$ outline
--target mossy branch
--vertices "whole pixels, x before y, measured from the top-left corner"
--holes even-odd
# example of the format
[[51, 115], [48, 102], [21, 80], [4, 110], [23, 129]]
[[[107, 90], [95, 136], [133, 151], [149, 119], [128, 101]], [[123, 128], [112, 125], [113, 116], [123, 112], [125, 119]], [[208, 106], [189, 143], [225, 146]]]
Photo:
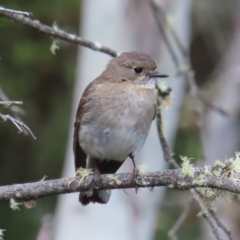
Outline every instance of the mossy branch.
[[55, 38], [57, 38], [71, 43], [78, 44], [96, 51], [102, 52], [109, 55], [113, 57], [117, 57], [117, 52], [97, 42], [86, 40], [83, 39], [75, 34], [71, 34], [64, 31], [58, 28], [56, 28], [43, 24], [38, 20], [33, 20], [29, 18], [19, 14], [12, 12], [6, 11], [9, 10], [1, 6], [0, 11], [0, 16], [14, 21], [29, 27], [34, 28], [38, 30], [43, 33], [47, 34]]
[[[194, 177], [182, 177], [182, 169], [168, 170], [141, 174], [141, 176], [144, 180], [144, 185], [139, 184], [139, 181], [134, 182], [132, 173], [121, 173], [112, 175], [101, 175], [98, 181], [94, 181], [94, 176], [91, 174], [83, 179], [79, 176], [72, 178], [63, 178], [54, 180], [42, 181], [30, 183], [9, 185], [0, 187], [0, 201], [15, 199], [19, 201], [24, 201], [46, 197], [52, 195], [69, 193], [89, 190], [90, 189], [123, 189], [139, 187], [140, 188], [150, 188], [164, 186], [169, 186], [169, 187], [181, 190], [185, 190], [193, 188], [211, 188], [238, 194], [240, 194], [240, 181], [226, 177], [219, 177], [211, 175], [206, 175], [204, 183], [195, 181], [200, 176], [204, 175], [206, 169], [202, 168], [194, 168]], [[114, 176], [115, 181], [111, 181]]]

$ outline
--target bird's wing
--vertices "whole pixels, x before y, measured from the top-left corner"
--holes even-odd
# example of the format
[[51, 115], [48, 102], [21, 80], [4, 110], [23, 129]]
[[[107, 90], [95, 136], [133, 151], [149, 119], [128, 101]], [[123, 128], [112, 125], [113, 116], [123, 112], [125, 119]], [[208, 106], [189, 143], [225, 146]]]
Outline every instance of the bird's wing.
[[155, 103], [154, 108], [154, 113], [152, 121], [155, 119], [156, 115], [156, 109], [157, 107]]
[[86, 168], [86, 161], [87, 157], [86, 154], [80, 146], [79, 137], [80, 120], [84, 111], [84, 107], [86, 103], [90, 101], [89, 95], [94, 84], [94, 82], [91, 82], [84, 91], [82, 95], [81, 99], [79, 103], [78, 108], [75, 119], [74, 128], [73, 143], [73, 147], [75, 162], [75, 167], [76, 171], [79, 167]]

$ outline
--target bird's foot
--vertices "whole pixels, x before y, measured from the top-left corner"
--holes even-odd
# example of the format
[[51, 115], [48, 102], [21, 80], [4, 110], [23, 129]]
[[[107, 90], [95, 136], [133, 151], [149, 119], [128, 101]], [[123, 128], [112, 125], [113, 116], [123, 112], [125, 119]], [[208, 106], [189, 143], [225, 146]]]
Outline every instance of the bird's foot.
[[139, 176], [140, 172], [139, 171], [135, 166], [133, 169], [133, 176], [132, 180], [135, 184], [135, 193], [137, 194], [138, 187], [137, 186], [137, 180]]
[[101, 174], [97, 168], [95, 168], [94, 173], [93, 172], [94, 176], [93, 180], [97, 187], [101, 181]]
[[135, 191], [137, 195], [137, 188], [138, 190], [137, 185], [137, 179], [139, 175], [139, 171], [136, 166], [133, 154], [129, 154], [129, 156], [131, 159], [133, 163], [133, 175], [132, 182], [136, 183], [135, 184]]

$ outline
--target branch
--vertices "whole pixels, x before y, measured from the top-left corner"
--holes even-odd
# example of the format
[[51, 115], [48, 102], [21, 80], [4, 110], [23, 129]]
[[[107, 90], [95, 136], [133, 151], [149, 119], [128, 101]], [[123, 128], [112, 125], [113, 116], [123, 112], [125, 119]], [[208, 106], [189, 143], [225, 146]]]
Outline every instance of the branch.
[[[161, 107], [164, 102], [168, 98], [171, 91], [170, 90], [165, 88], [161, 89], [161, 85], [157, 85], [157, 115], [156, 113], [157, 121], [157, 125], [158, 133], [160, 141], [163, 151], [163, 153], [165, 161], [175, 168], [180, 168], [180, 166], [172, 156], [172, 153], [166, 139], [164, 135], [163, 128], [162, 120]], [[198, 203], [200, 207], [203, 212], [203, 216], [207, 221], [212, 229], [212, 230], [214, 234], [218, 240], [221, 240], [219, 232], [217, 227], [219, 227], [223, 229], [229, 238], [231, 240], [231, 234], [225, 231], [225, 227], [222, 228], [223, 225], [221, 225], [216, 221], [217, 217], [213, 215], [211, 211], [208, 211], [208, 209], [205, 205], [204, 201], [203, 200], [204, 196], [196, 189], [191, 189], [191, 194], [192, 192], [193, 197]], [[169, 233], [169, 237], [174, 237], [174, 235], [176, 231], [184, 220], [185, 215], [183, 216], [181, 215], [179, 219], [175, 224], [173, 228]]]
[[5, 8], [1, 6], [0, 5], [0, 10], [1, 10], [7, 13], [14, 13], [15, 14], [24, 15], [30, 17], [34, 15], [30, 12], [27, 12], [23, 11], [25, 12], [22, 11], [9, 9]]
[[208, 211], [210, 212], [212, 216], [215, 220], [216, 224], [217, 222], [218, 227], [219, 227], [224, 231], [227, 236], [229, 240], [233, 240], [231, 232], [228, 228], [227, 229], [225, 225], [224, 227], [224, 225], [216, 215], [214, 211], [212, 210]]
[[217, 240], [222, 240], [220, 236], [219, 229], [218, 230], [219, 225], [216, 223], [215, 218], [211, 215], [209, 210], [207, 208], [204, 202], [203, 201], [203, 197], [201, 193], [195, 189], [191, 189], [191, 193], [192, 193], [194, 199], [197, 201], [201, 208], [202, 217], [204, 217], [208, 223], [211, 229]]
[[14, 105], [21, 105], [24, 103], [21, 101], [9, 101], [8, 97], [6, 95], [0, 87], [0, 101], [0, 105], [2, 105], [6, 107], [9, 107], [10, 109], [13, 113], [15, 117], [15, 118], [9, 115], [5, 115], [0, 113], [0, 119], [4, 120], [2, 121], [6, 121], [8, 120], [12, 122], [17, 128], [20, 133], [24, 133], [26, 135], [30, 134], [35, 140], [36, 138], [35, 136], [29, 127], [22, 122], [20, 117], [19, 114], [19, 113], [23, 113], [23, 110], [17, 106]]
[[[162, 127], [162, 119], [161, 112], [160, 108], [162, 99], [160, 96], [160, 89], [158, 89], [158, 94], [157, 103], [158, 107], [157, 112], [157, 122], [158, 132], [160, 140], [163, 150], [164, 158], [169, 164], [175, 168], [179, 168], [180, 167], [178, 163], [172, 157], [172, 155], [169, 147], [164, 135]], [[214, 234], [218, 240], [221, 240], [217, 227], [217, 225], [215, 219], [212, 215], [209, 214], [207, 207], [206, 207], [201, 195], [198, 191], [197, 189], [190, 189], [191, 192], [193, 196], [193, 198], [199, 205], [201, 209], [204, 213], [202, 216], [205, 218], [211, 227]], [[169, 233], [168, 232], [170, 239], [171, 237], [173, 238], [176, 231], [181, 225], [184, 220], [184, 216], [181, 215], [179, 218], [179, 221], [177, 221], [172, 229]], [[207, 186], [209, 186], [208, 183]]]
[[76, 36], [75, 34], [71, 34], [64, 31], [55, 26], [56, 27], [51, 27], [47, 25], [43, 24], [38, 20], [32, 20], [21, 15], [6, 11], [6, 9], [1, 7], [0, 10], [0, 16], [10, 19], [16, 22], [20, 23], [29, 27], [34, 28], [55, 38], [58, 38], [66, 41], [69, 42], [83, 46], [84, 46], [93, 50], [105, 53], [113, 57], [115, 57], [118, 55], [117, 52], [97, 42], [85, 40], [80, 37]]
[[181, 190], [187, 190], [193, 188], [210, 188], [222, 190], [237, 194], [240, 194], [240, 181], [236, 181], [228, 178], [218, 177], [209, 175], [205, 177], [205, 183], [197, 183], [196, 179], [201, 175], [204, 174], [205, 168], [194, 168], [194, 177], [182, 177], [182, 170], [180, 169], [168, 170], [156, 172], [140, 174], [138, 177], [136, 182], [133, 181], [133, 173], [122, 173], [110, 175], [110, 174], [99, 176], [98, 182], [96, 181], [93, 174], [83, 177], [65, 178], [53, 180], [35, 182], [33, 183], [17, 184], [6, 186], [0, 186], [0, 201], [13, 199], [20, 200], [29, 200], [36, 199], [52, 195], [90, 190], [93, 189], [122, 189], [139, 187], [137, 188], [150, 188], [162, 186], [167, 186], [171, 188], [175, 188]]
[[[13, 113], [16, 119], [17, 117], [19, 121], [20, 119], [21, 121], [19, 114], [22, 114], [23, 116], [24, 112], [19, 106], [15, 106], [16, 104], [16, 101], [14, 101], [10, 101], [9, 99], [2, 89], [0, 85], [0, 101], [1, 99], [0, 103], [9, 102], [15, 102], [15, 104], [5, 105], [5, 107], [9, 107], [10, 109]], [[18, 104], [17, 105], [20, 105], [22, 102], [21, 101], [17, 101], [18, 102], [20, 103]]]
[[9, 107], [13, 105], [21, 105], [24, 103], [21, 101], [0, 101], [0, 105], [3, 105]]
[[25, 129], [33, 138], [34, 139], [36, 140], [36, 137], [35, 136], [29, 127], [22, 122], [16, 119], [9, 115], [5, 115], [0, 113], [0, 119], [4, 120], [2, 121], [6, 121], [9, 120], [10, 121], [15, 125], [19, 132], [20, 133], [24, 132]]
[[[202, 133], [201, 124], [202, 126], [201, 120], [202, 108], [200, 104], [201, 103], [208, 108], [217, 112], [223, 115], [227, 116], [228, 112], [213, 103], [205, 96], [203, 91], [199, 89], [196, 83], [194, 73], [190, 61], [190, 56], [187, 50], [184, 46], [177, 34], [174, 26], [167, 21], [167, 16], [160, 6], [156, 2], [155, 0], [150, 0], [150, 3], [157, 26], [165, 44], [179, 73], [183, 73], [190, 87], [190, 94], [193, 96], [196, 103], [197, 126]], [[220, 233], [219, 235], [218, 227], [222, 228], [227, 235], [227, 237], [231, 240], [231, 233], [227, 232], [225, 227], [217, 222], [217, 218], [213, 215], [211, 211], [208, 211], [203, 201], [203, 197], [201, 193], [196, 189], [191, 189], [192, 196], [198, 203], [204, 212], [203, 216], [208, 222], [211, 227], [214, 234], [217, 239], [221, 240]], [[170, 149], [164, 136], [162, 127], [161, 110], [161, 103], [164, 99], [164, 94], [162, 97], [160, 89], [158, 89], [158, 97], [157, 101], [159, 108], [157, 116], [159, 138], [163, 149], [164, 155], [165, 160], [171, 164], [175, 168], [179, 167], [177, 163], [171, 156], [172, 156]], [[165, 31], [165, 26], [167, 27], [174, 40], [176, 45], [182, 56], [184, 63], [180, 63], [173, 47], [171, 44]]]
[[171, 92], [171, 90], [172, 89], [168, 88], [161, 89], [161, 87], [158, 83], [157, 88], [157, 110], [156, 114], [157, 126], [158, 134], [163, 151], [164, 159], [167, 162], [173, 167], [176, 168], [180, 168], [180, 166], [172, 157], [172, 151], [171, 151], [166, 139], [164, 135], [163, 128], [162, 115], [161, 111], [161, 107], [164, 103], [164, 102], [169, 96]]
[[[153, 15], [157, 24], [160, 33], [172, 59], [179, 73], [184, 74], [185, 77], [190, 87], [190, 94], [196, 99], [200, 100], [204, 105], [212, 110], [217, 112], [227, 117], [228, 112], [220, 107], [216, 105], [207, 98], [204, 94], [203, 90], [199, 89], [196, 83], [193, 69], [190, 62], [190, 57], [189, 53], [181, 41], [176, 32], [174, 27], [167, 20], [167, 16], [161, 7], [157, 4], [155, 0], [150, 0], [150, 4], [153, 12]], [[183, 64], [180, 62], [174, 49], [174, 48], [169, 40], [165, 30], [165, 25], [172, 36], [174, 41], [184, 60]]]

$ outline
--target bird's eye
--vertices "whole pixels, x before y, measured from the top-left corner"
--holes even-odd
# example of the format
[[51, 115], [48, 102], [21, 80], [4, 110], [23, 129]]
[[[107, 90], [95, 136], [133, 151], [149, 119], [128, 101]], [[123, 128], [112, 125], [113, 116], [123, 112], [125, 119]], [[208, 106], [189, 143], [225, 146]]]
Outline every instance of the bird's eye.
[[143, 68], [139, 67], [135, 67], [134, 69], [133, 67], [133, 71], [137, 74], [141, 74], [143, 72]]

